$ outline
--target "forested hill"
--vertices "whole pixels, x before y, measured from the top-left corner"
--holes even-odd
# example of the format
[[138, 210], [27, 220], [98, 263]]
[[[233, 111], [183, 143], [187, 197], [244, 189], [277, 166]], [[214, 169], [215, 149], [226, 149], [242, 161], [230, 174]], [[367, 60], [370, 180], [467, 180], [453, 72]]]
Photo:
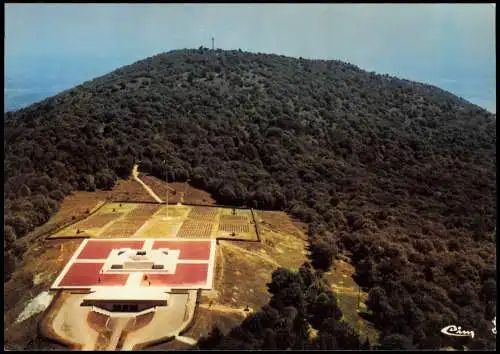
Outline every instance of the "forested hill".
[[383, 337], [397, 338], [404, 345], [431, 348], [443, 344], [439, 329], [450, 324], [476, 329], [476, 338], [466, 345], [481, 348], [495, 344], [490, 330], [496, 299], [495, 237], [496, 213], [496, 116], [436, 87], [369, 72], [339, 61], [306, 60], [274, 55], [203, 49], [173, 51], [142, 60], [4, 117], [5, 274], [20, 255], [13, 242], [50, 218], [63, 196], [75, 189], [111, 188], [116, 178], [130, 175], [134, 161], [141, 161], [140, 170], [164, 178], [163, 158], [167, 160], [169, 180], [186, 181], [211, 192], [223, 204], [246, 204], [257, 208], [282, 209], [310, 224], [310, 242], [331, 245], [352, 256], [359, 284], [370, 290], [369, 308], [374, 312], [373, 318]]

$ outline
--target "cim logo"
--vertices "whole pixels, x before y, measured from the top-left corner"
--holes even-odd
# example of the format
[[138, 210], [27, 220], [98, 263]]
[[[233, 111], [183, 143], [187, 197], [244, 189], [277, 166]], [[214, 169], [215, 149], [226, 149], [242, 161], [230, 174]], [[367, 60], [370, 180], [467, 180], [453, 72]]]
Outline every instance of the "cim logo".
[[441, 330], [443, 334], [451, 336], [464, 337], [469, 337], [474, 338], [475, 333], [473, 332], [475, 331], [468, 331], [462, 330], [460, 326], [450, 325], [445, 327]]
[[[475, 334], [474, 331], [469, 331], [463, 330], [459, 325], [458, 327], [454, 325], [450, 325], [445, 327], [440, 331], [444, 334], [450, 336], [465, 337], [469, 337], [474, 338]], [[496, 315], [492, 321], [494, 327], [491, 329], [492, 333], [496, 335], [497, 332], [496, 327]]]

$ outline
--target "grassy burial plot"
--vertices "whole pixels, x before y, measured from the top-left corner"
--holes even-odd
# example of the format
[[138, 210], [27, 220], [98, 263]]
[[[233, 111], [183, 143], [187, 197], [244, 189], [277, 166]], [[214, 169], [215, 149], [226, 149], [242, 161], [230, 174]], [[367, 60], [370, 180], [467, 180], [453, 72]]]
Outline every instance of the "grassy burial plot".
[[105, 226], [112, 221], [117, 219], [124, 214], [121, 213], [99, 213], [88, 218], [76, 224], [75, 227], [76, 227], [82, 230], [91, 229], [99, 229]]
[[145, 220], [141, 218], [137, 218], [131, 219], [126, 220], [122, 219], [117, 221], [103, 231], [99, 236], [102, 238], [110, 237], [108, 238], [117, 237], [132, 237], [137, 231], [145, 222]]
[[[116, 224], [115, 228], [111, 229], [111, 233], [117, 233], [119, 229], [125, 228], [124, 237], [129, 237], [136, 236], [140, 232], [142, 228], [147, 226], [150, 222], [150, 218], [146, 216], [137, 216], [133, 217], [128, 217], [124, 218], [122, 222]], [[106, 235], [108, 233], [103, 231], [102, 235]]]
[[[176, 237], [177, 233], [188, 214], [191, 209], [191, 207], [179, 205], [171, 205], [167, 206], [160, 206], [152, 217], [136, 232], [135, 237]], [[167, 217], [167, 208], [168, 210], [168, 220]]]
[[100, 212], [93, 215], [86, 219], [74, 224], [70, 225], [54, 235], [52, 237], [72, 237], [76, 236], [87, 237], [94, 237], [100, 234], [102, 230], [106, 226], [119, 218], [124, 215], [121, 213], [104, 213]]
[[159, 210], [160, 210], [161, 206], [157, 204], [139, 204], [132, 210], [127, 214], [127, 217], [144, 217], [149, 218], [153, 216]]
[[166, 217], [167, 215], [167, 208], [168, 210], [168, 217], [173, 219], [177, 219], [178, 218], [183, 219], [187, 218], [189, 212], [191, 211], [192, 207], [188, 206], [180, 205], [169, 205], [167, 206], [161, 206], [154, 216], [155, 217]]
[[217, 237], [231, 238], [241, 240], [257, 240], [256, 230], [250, 210], [225, 209], [221, 209], [221, 215], [219, 219], [217, 234]]
[[222, 215], [221, 214], [219, 224], [219, 231], [238, 232], [250, 232], [250, 221], [248, 217], [244, 216]]
[[104, 233], [106, 229], [125, 217], [138, 206], [138, 204], [128, 203], [108, 203], [103, 205], [93, 214], [87, 218], [79, 222], [70, 225], [51, 236], [52, 238], [69, 237], [97, 237]]
[[245, 216], [233, 215], [221, 215], [220, 218], [220, 222], [247, 224], [251, 223], [250, 222], [249, 218]]
[[182, 238], [211, 238], [213, 228], [214, 224], [213, 222], [206, 222], [189, 219], [184, 221], [178, 232], [177, 237]]
[[143, 238], [170, 238], [177, 237], [178, 231], [182, 224], [182, 221], [168, 220], [164, 220], [160, 217], [155, 217], [148, 221], [135, 233], [134, 237]]
[[220, 215], [224, 215], [242, 217], [246, 217], [250, 219], [251, 219], [251, 213], [250, 209], [242, 209], [223, 207], [218, 207]]
[[84, 220], [68, 227], [52, 236], [57, 237], [65, 236], [70, 237], [78, 236], [85, 237], [130, 237], [155, 213], [159, 210], [159, 206], [152, 204], [116, 203], [110, 203], [102, 206], [95, 214]]
[[132, 235], [133, 235], [139, 231], [141, 227], [146, 225], [146, 224], [160, 208], [160, 205], [148, 204], [142, 204], [144, 205], [139, 205], [127, 214], [123, 219], [124, 223], [125, 222], [129, 224], [131, 229], [126, 232], [132, 232], [132, 228], [136, 228]]
[[219, 231], [223, 231], [225, 232], [237, 234], [246, 233], [250, 232], [250, 229], [249, 224], [245, 223], [227, 223], [229, 222], [222, 223], [222, 221], [219, 225]]
[[189, 219], [193, 219], [201, 221], [214, 222], [217, 220], [217, 216], [219, 215], [219, 208], [211, 207], [205, 207], [193, 206], [188, 216]]

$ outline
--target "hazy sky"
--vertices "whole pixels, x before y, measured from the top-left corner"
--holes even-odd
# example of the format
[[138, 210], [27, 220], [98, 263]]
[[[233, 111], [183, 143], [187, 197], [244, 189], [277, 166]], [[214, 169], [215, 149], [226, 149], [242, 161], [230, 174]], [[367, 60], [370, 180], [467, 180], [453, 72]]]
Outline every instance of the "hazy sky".
[[74, 58], [83, 72], [78, 79], [82, 81], [142, 58], [173, 49], [211, 46], [211, 37], [215, 36], [215, 47], [225, 49], [235, 49], [323, 59], [338, 59], [351, 62], [365, 69], [434, 84], [457, 94], [492, 111], [496, 111], [495, 7], [491, 4], [282, 4], [7, 4], [5, 15], [6, 72], [9, 77], [18, 74], [30, 75], [30, 67], [44, 71], [44, 65], [63, 66]]

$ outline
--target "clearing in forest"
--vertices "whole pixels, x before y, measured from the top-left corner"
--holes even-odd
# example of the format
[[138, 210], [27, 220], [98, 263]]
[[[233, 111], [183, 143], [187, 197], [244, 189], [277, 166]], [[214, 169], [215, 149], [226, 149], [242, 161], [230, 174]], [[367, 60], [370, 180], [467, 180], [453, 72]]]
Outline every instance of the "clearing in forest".
[[[116, 238], [128, 243], [140, 238], [147, 245], [159, 238], [163, 242], [171, 242], [173, 238], [187, 242], [194, 239], [206, 240], [217, 239], [213, 270], [210, 275], [212, 288], [193, 293], [190, 298], [191, 310], [178, 306], [167, 308], [164, 315], [190, 329], [173, 340], [160, 330], [163, 326], [144, 315], [131, 320], [106, 317], [94, 311], [87, 310], [79, 312], [81, 316], [67, 316], [81, 299], [82, 294], [69, 294], [66, 288], [53, 302], [49, 318], [55, 327], [49, 336], [68, 346], [67, 338], [74, 338], [82, 347], [98, 349], [136, 349], [148, 346], [155, 348], [186, 348], [208, 332], [216, 324], [226, 333], [250, 314], [260, 309], [270, 298], [267, 288], [272, 273], [278, 266], [297, 270], [306, 260], [304, 225], [290, 219], [284, 212], [248, 210], [224, 207], [175, 204], [108, 202], [113, 191], [107, 192], [79, 192], [65, 199], [61, 211], [46, 224], [34, 231], [33, 236], [49, 231], [60, 225], [65, 226], [50, 236], [58, 240], [37, 240], [31, 247], [21, 268], [6, 285], [6, 303], [11, 303], [5, 317], [5, 337], [9, 343], [21, 343], [35, 333], [42, 314], [31, 317], [20, 324], [14, 323], [31, 299], [41, 292], [47, 290], [61, 272], [81, 241], [67, 238], [91, 238], [87, 242], [100, 240], [113, 242]], [[360, 317], [356, 310], [357, 302], [357, 289], [347, 266], [337, 262], [337, 268], [325, 275], [338, 299], [346, 320], [363, 335], [367, 335], [373, 344], [377, 332]], [[89, 276], [88, 270], [75, 269], [66, 280], [60, 279], [63, 288], [73, 281], [77, 287], [81, 286], [78, 281]], [[187, 303], [181, 293], [171, 299], [180, 304]], [[143, 285], [156, 284], [158, 280], [152, 275]], [[84, 260], [75, 267], [90, 266], [95, 262]], [[153, 322], [160, 332], [147, 330]], [[168, 184], [178, 189], [186, 185]], [[27, 293], [21, 290], [31, 287], [33, 292]], [[81, 325], [86, 328], [87, 334], [83, 333]], [[367, 294], [360, 293], [363, 301]], [[18, 297], [19, 292], [27, 296]]]
[[237, 209], [220, 207], [200, 206], [193, 206], [178, 204], [168, 206], [155, 203], [123, 203], [103, 203], [84, 219], [73, 223], [54, 233], [50, 238], [128, 238], [132, 237], [159, 238], [170, 238], [175, 237], [191, 239], [196, 238], [214, 239], [219, 238], [254, 241], [258, 240], [256, 227], [251, 211], [247, 209]]

